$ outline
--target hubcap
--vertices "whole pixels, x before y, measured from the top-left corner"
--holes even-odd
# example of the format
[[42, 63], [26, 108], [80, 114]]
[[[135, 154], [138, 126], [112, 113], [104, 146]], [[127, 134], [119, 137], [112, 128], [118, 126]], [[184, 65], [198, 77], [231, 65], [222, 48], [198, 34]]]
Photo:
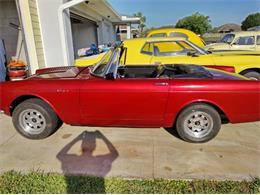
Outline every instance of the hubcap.
[[213, 127], [213, 121], [212, 117], [208, 114], [204, 112], [198, 111], [194, 111], [185, 118], [184, 123], [184, 131], [191, 136], [197, 138], [201, 138], [209, 134]]
[[19, 116], [19, 123], [25, 132], [29, 133], [30, 134], [39, 134], [43, 132], [45, 130], [46, 126], [46, 121], [43, 115], [38, 111], [34, 109], [28, 109], [23, 111], [22, 111]]

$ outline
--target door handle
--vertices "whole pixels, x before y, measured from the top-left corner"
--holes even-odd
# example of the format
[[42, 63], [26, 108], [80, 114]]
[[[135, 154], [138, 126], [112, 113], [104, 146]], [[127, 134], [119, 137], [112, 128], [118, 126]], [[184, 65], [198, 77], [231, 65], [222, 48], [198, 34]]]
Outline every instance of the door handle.
[[159, 82], [154, 84], [156, 85], [154, 86], [168, 86], [168, 83], [166, 82]]

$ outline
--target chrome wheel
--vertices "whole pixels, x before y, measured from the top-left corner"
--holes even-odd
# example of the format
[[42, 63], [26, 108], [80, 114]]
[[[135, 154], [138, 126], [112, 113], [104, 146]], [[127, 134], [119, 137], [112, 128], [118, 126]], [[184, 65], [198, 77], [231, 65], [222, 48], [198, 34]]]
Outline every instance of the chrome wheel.
[[29, 109], [22, 111], [19, 116], [19, 123], [25, 132], [29, 133], [34, 135], [42, 133], [45, 130], [46, 126], [46, 121], [44, 116], [38, 111], [34, 109]]
[[213, 128], [213, 119], [210, 115], [205, 112], [199, 111], [194, 111], [188, 115], [187, 116], [184, 121], [184, 131], [191, 136], [197, 138], [201, 138], [209, 134]]

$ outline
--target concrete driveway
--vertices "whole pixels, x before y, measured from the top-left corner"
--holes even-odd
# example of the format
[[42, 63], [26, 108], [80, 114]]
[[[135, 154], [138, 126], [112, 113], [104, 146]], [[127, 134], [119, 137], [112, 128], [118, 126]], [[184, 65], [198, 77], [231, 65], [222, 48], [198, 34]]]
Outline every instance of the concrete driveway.
[[231, 179], [235, 180], [248, 179], [252, 177], [260, 176], [260, 123], [253, 123], [234, 125], [225, 125], [217, 137], [211, 142], [204, 144], [191, 144], [183, 141], [163, 129], [145, 129], [86, 127], [73, 127], [65, 125], [56, 133], [48, 139], [35, 141], [26, 139], [16, 133], [11, 122], [11, 118], [1, 115], [0, 118], [0, 172], [4, 172], [10, 170], [15, 170], [25, 172], [33, 170], [40, 170], [46, 172], [53, 172], [75, 174], [89, 174], [99, 176], [134, 178], [160, 178], [183, 179], [201, 178], [212, 179]]

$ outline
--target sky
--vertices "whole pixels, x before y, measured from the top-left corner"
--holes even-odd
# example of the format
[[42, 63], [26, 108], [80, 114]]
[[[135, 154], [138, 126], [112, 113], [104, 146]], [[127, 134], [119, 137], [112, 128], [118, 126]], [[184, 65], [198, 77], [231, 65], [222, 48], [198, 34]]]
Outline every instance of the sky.
[[147, 27], [158, 27], [168, 25], [174, 25], [178, 20], [195, 12], [199, 12], [205, 15], [210, 16], [212, 26], [216, 27], [226, 23], [235, 23], [240, 24], [245, 18], [248, 14], [253, 13], [260, 12], [260, 0], [108, 0], [115, 10], [122, 15], [132, 15], [137, 12], [141, 12], [145, 15], [147, 19], [146, 23]]

